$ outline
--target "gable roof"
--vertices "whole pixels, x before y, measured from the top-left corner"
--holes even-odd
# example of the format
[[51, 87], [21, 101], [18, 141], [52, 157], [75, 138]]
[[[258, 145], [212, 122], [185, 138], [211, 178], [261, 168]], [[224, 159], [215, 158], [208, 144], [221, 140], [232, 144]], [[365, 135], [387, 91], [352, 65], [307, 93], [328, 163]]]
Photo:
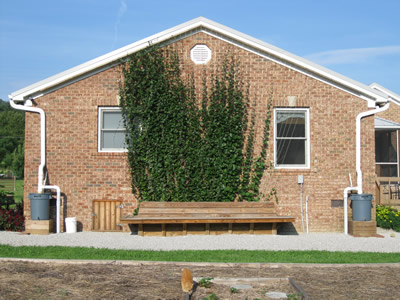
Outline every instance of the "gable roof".
[[281, 49], [235, 30], [202, 17], [200, 17], [131, 44], [72, 68], [43, 80], [11, 93], [8, 97], [15, 101], [23, 101], [27, 99], [33, 99], [109, 68], [117, 64], [119, 60], [152, 44], [166, 43], [184, 38], [199, 32], [203, 32], [245, 49], [263, 57], [317, 79], [325, 82], [368, 101], [369, 106], [373, 107], [378, 103], [382, 103], [387, 102], [387, 94], [381, 92], [368, 86], [300, 57]]

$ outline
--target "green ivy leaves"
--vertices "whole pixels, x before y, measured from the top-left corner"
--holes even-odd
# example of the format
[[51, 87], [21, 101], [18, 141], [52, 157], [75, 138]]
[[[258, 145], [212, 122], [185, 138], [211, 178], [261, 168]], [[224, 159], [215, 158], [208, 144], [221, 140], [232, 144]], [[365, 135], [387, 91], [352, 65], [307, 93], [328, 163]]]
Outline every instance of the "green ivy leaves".
[[127, 129], [126, 140], [128, 147], [128, 161], [130, 167], [133, 193], [142, 201], [232, 201], [236, 200], [256, 201], [260, 199], [259, 187], [266, 166], [265, 161], [269, 138], [269, 127], [271, 115], [271, 108], [269, 103], [267, 117], [265, 124], [263, 145], [259, 157], [254, 157], [255, 121], [255, 111], [251, 111], [251, 121], [248, 120], [249, 89], [244, 87], [240, 74], [240, 67], [233, 57], [225, 61], [219, 74], [213, 76], [209, 83], [204, 75], [202, 99], [197, 101], [193, 79], [186, 82], [182, 79], [178, 56], [175, 52], [163, 49], [148, 48], [130, 56], [128, 60], [122, 64], [123, 82], [120, 89], [121, 104], [125, 125]]

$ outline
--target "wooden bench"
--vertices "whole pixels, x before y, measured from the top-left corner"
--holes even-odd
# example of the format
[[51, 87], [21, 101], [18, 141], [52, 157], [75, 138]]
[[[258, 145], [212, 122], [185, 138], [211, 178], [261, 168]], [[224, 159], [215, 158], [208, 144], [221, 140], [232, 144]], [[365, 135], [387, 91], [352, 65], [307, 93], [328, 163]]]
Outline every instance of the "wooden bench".
[[277, 216], [275, 210], [273, 202], [161, 202], [141, 202], [138, 216], [126, 217], [121, 218], [121, 224], [136, 225], [139, 236], [170, 236], [192, 234], [221, 234], [226, 233], [233, 234], [277, 234], [277, 224], [287, 222], [294, 222], [295, 218], [291, 216]]

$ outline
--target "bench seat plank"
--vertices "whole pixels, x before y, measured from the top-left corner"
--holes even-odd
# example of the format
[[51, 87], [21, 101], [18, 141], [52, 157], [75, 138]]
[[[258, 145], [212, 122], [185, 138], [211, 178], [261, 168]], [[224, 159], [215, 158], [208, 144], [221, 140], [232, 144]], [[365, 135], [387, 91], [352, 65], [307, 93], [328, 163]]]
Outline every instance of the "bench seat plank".
[[[258, 232], [266, 232], [277, 233], [277, 224], [296, 221], [294, 216], [277, 216], [273, 202], [141, 202], [138, 216], [122, 217], [120, 223], [125, 224], [138, 225], [139, 235], [156, 235], [159, 229], [162, 236], [181, 233], [182, 235], [186, 235], [190, 231], [188, 226], [192, 226], [190, 230], [191, 233], [197, 234], [199, 229], [194, 229], [194, 226], [200, 225], [205, 227], [195, 227], [203, 230], [203, 234], [210, 234], [211, 226], [213, 232], [219, 232], [221, 227], [214, 226], [226, 226], [227, 233], [240, 232], [247, 232], [251, 234]], [[261, 226], [267, 226], [268, 223], [271, 229], [260, 230]], [[246, 227], [236, 227], [238, 226], [247, 226], [248, 229], [238, 229]], [[173, 226], [178, 226], [178, 223], [180, 227], [170, 227]], [[152, 226], [162, 226], [160, 227], [150, 227]]]
[[148, 215], [151, 214], [161, 214], [165, 215], [166, 213], [171, 214], [177, 214], [198, 213], [202, 213], [206, 214], [213, 213], [244, 213], [249, 214], [247, 213], [268, 214], [275, 214], [275, 210], [271, 208], [256, 208], [252, 209], [246, 208], [234, 208], [230, 209], [226, 208], [189, 208], [191, 209], [183, 208], [164, 208], [160, 209], [146, 208], [140, 208], [139, 214], [143, 215], [144, 214]]
[[198, 213], [176, 214], [172, 213], [167, 215], [163, 214], [139, 214], [137, 217], [145, 218], [162, 217], [172, 218], [181, 217], [199, 218], [216, 217], [224, 217], [229, 218], [227, 217], [236, 218], [244, 218], [255, 217], [260, 218], [276, 216], [276, 214], [268, 214], [248, 213], [250, 214], [242, 213], [235, 214], [229, 213]]
[[263, 208], [267, 207], [274, 208], [274, 202], [154, 202], [149, 201], [147, 202], [143, 202], [139, 205], [141, 209], [146, 208], [193, 208], [195, 209], [200, 208], [208, 208], [206, 207], [215, 208], [232, 208], [236, 207], [245, 208]]
[[163, 224], [186, 223], [271, 223], [290, 222], [294, 222], [295, 218], [291, 216], [272, 216], [270, 217], [240, 217], [242, 218], [234, 217], [175, 217], [171, 218], [167, 217], [148, 217], [144, 218], [140, 217], [125, 218], [121, 218], [121, 222], [124, 224]]

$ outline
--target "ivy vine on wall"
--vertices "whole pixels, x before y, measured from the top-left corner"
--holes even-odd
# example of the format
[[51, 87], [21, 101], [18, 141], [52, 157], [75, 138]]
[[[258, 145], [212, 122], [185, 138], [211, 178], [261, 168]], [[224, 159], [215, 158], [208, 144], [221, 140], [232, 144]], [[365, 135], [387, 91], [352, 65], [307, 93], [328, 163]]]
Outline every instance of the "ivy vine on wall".
[[[197, 97], [193, 78], [183, 80], [177, 53], [169, 49], [151, 47], [133, 54], [122, 65], [123, 80], [120, 90], [121, 105], [126, 131], [127, 156], [131, 174], [132, 190], [139, 201], [208, 201], [217, 202], [240, 201], [257, 201], [264, 196], [260, 192], [260, 183], [266, 167], [266, 154], [268, 146], [271, 115], [272, 89], [269, 97], [261, 150], [257, 156], [254, 151], [255, 137], [255, 110], [248, 111], [250, 107], [249, 88], [243, 84], [240, 72], [240, 66], [233, 56], [222, 64], [220, 71], [208, 80], [204, 75], [202, 96]], [[274, 188], [266, 197], [277, 196]]]

